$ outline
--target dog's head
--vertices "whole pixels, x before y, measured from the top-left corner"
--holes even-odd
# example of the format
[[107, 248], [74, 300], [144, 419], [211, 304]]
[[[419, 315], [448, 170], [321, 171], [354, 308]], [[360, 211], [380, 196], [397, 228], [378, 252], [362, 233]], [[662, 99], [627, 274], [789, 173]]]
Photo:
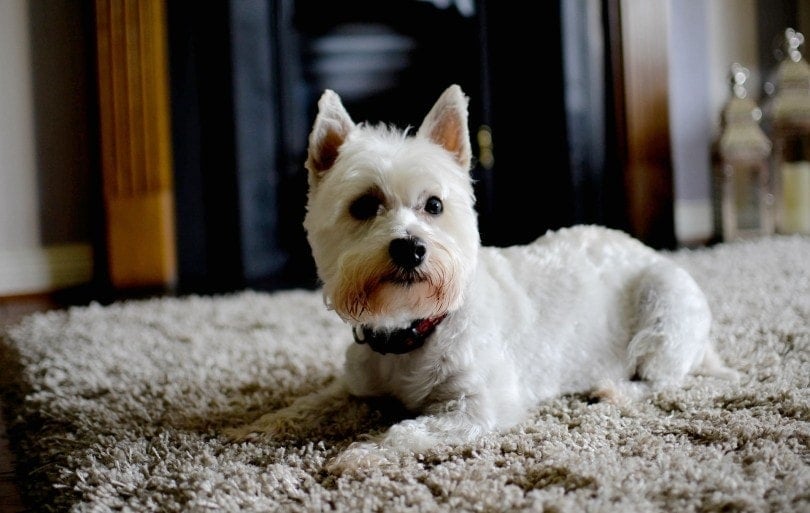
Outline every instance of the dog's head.
[[479, 238], [470, 173], [471, 153], [467, 123], [467, 99], [459, 87], [454, 84], [442, 94], [425, 118], [415, 135], [388, 127], [354, 123], [335, 92], [326, 90], [317, 104], [319, 109], [310, 137], [306, 165], [309, 175], [308, 205], [304, 224], [327, 302], [343, 319], [353, 323], [382, 326], [392, 326], [453, 311], [461, 304], [465, 288], [477, 261]]

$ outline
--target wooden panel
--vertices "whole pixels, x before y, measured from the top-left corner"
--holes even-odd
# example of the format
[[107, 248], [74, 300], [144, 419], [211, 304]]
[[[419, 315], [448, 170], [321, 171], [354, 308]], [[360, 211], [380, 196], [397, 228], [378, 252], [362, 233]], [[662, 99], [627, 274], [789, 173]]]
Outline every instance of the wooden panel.
[[673, 182], [669, 124], [668, 47], [669, 8], [667, 0], [620, 0], [620, 12], [622, 59], [624, 117], [626, 133], [625, 184], [630, 230], [633, 235], [654, 246], [663, 247], [674, 245]]
[[113, 285], [119, 287], [172, 286], [176, 278], [176, 251], [175, 247], [167, 61], [165, 6], [163, 0], [96, 0], [96, 12], [103, 190], [107, 219], [107, 242], [110, 277]]

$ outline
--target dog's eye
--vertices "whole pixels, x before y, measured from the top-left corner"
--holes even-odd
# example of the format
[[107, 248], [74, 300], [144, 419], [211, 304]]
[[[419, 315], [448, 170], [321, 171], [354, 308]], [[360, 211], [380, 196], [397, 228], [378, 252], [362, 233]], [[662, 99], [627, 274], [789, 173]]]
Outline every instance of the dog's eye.
[[443, 210], [443, 205], [441, 200], [435, 196], [431, 196], [426, 202], [424, 209], [430, 214], [435, 215], [441, 214]]
[[357, 220], [367, 220], [376, 216], [379, 212], [381, 205], [381, 200], [373, 194], [364, 194], [353, 201], [349, 208], [350, 215]]

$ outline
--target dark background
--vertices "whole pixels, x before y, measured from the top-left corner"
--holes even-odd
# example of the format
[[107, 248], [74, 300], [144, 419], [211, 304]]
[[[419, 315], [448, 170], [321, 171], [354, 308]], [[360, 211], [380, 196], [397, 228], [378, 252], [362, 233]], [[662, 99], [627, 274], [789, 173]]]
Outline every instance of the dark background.
[[[246, 287], [269, 289], [317, 285], [302, 225], [306, 193], [306, 142], [320, 94], [326, 87], [337, 91], [354, 121], [388, 122], [416, 128], [442, 91], [457, 82], [470, 98], [470, 128], [474, 155], [478, 155], [477, 134], [482, 125], [491, 129], [495, 159], [489, 170], [477, 163], [473, 171], [483, 243], [500, 246], [528, 242], [550, 229], [583, 221], [625, 228], [618, 158], [606, 152], [615, 136], [609, 59], [598, 47], [608, 45], [602, 2], [536, 2], [531, 15], [508, 2], [471, 1], [467, 10], [416, 0], [322, 2], [313, 0], [233, 0], [222, 3], [168, 1], [173, 132], [180, 292], [214, 292]], [[581, 40], [604, 41], [595, 49]], [[596, 34], [588, 22], [594, 16], [598, 18]], [[563, 25], [577, 37], [563, 38]]]

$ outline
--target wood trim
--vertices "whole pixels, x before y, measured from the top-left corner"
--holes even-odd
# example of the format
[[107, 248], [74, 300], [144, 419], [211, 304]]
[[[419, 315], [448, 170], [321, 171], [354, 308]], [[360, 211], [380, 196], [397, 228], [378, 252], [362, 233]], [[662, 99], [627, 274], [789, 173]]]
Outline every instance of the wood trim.
[[108, 263], [112, 285], [119, 288], [130, 287], [172, 286], [176, 279], [176, 262], [168, 76], [166, 20], [164, 0], [95, 0], [103, 191], [107, 220]]
[[620, 30], [621, 64], [615, 69], [622, 75], [617, 82], [622, 85], [616, 105], [621, 110], [616, 118], [624, 121], [624, 179], [630, 233], [643, 241], [656, 247], [671, 247], [675, 245], [674, 222], [674, 199], [669, 121], [668, 46], [669, 18], [669, 3], [665, 0], [617, 0], [612, 8], [618, 5]]
[[77, 243], [15, 249], [0, 249], [0, 297], [24, 294], [50, 292], [90, 282], [93, 276], [93, 250], [89, 244]]

